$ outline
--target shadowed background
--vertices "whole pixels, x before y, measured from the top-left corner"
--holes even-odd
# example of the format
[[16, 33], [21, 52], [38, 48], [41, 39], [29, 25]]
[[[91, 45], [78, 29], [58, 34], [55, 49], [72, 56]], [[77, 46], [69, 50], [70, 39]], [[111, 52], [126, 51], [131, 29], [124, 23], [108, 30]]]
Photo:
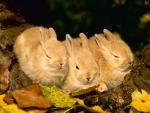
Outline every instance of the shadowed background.
[[123, 39], [124, 40], [129, 44], [131, 48], [135, 51], [142, 49], [143, 46], [150, 42], [150, 3], [148, 4], [143, 0], [70, 0], [17, 0], [7, 0], [10, 6], [13, 10], [19, 10], [23, 15], [29, 23], [36, 25], [40, 25], [48, 27], [53, 27], [56, 31], [58, 35], [58, 39], [63, 40], [65, 39], [65, 34], [68, 33], [75, 37], [81, 32], [83, 32], [88, 35], [86, 36], [91, 36], [95, 33], [100, 33], [105, 28], [120, 33]]

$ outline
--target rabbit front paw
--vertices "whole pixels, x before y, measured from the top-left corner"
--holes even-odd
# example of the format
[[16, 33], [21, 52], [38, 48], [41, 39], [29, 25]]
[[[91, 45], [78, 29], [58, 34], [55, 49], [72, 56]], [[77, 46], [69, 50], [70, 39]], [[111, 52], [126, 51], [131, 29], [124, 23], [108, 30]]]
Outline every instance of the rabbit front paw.
[[103, 92], [108, 90], [108, 88], [104, 82], [102, 82], [98, 85], [100, 86], [95, 89], [99, 92]]

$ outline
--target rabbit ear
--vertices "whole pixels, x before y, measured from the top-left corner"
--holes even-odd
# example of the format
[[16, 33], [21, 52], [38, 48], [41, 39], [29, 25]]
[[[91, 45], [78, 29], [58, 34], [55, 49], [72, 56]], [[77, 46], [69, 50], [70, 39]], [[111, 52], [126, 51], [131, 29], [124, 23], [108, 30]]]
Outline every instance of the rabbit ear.
[[48, 37], [47, 36], [44, 28], [41, 27], [39, 28], [40, 32], [40, 41], [41, 45], [44, 45], [44, 43], [47, 39]]
[[57, 36], [55, 31], [51, 26], [48, 30], [50, 31], [48, 31], [49, 35], [49, 38], [52, 39], [57, 40]]
[[73, 47], [73, 41], [70, 35], [68, 34], [66, 34], [66, 45], [67, 51], [69, 55], [72, 55]]
[[88, 40], [87, 36], [83, 33], [80, 33], [79, 36], [82, 42], [82, 47], [84, 47], [88, 48]]
[[95, 40], [95, 41], [99, 48], [102, 44], [101, 41], [99, 39], [97, 34], [93, 35], [96, 37]]
[[104, 42], [106, 40], [102, 40], [105, 38], [99, 36], [102, 36], [100, 35], [95, 34], [96, 40], [95, 38], [96, 43], [98, 46], [100, 48], [105, 50], [106, 48]]
[[111, 33], [112, 32], [107, 29], [103, 29], [103, 32], [106, 37], [107, 40], [111, 40], [113, 38], [113, 34]]
[[45, 31], [45, 28], [44, 30], [41, 26], [40, 29], [40, 43], [43, 50], [45, 54], [49, 59], [51, 57], [49, 56], [45, 47], [45, 41], [47, 40], [48, 36]]

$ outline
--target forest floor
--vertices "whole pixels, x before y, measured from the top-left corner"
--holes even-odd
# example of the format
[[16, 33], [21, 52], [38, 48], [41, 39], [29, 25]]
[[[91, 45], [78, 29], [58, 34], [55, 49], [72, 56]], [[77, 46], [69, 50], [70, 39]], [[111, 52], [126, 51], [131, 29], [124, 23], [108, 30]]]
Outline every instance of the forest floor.
[[[142, 51], [141, 51], [136, 55], [135, 56], [135, 64], [130, 74], [128, 74], [125, 78], [125, 79], [121, 85], [113, 89], [103, 93], [92, 92], [88, 94], [85, 94], [78, 97], [81, 98], [85, 100], [85, 102], [88, 106], [97, 105], [101, 105], [104, 109], [108, 109], [112, 112], [117, 112], [115, 111], [119, 108], [126, 109], [127, 105], [132, 102], [131, 101], [131, 94], [135, 89], [139, 89], [139, 90], [143, 89], [147, 91], [148, 92], [150, 92], [150, 44], [146, 45], [145, 46]], [[32, 81], [21, 71], [16, 58], [13, 52], [13, 45], [16, 38], [22, 31], [34, 25], [32, 25], [27, 23], [24, 18], [20, 16], [20, 15], [9, 10], [5, 4], [1, 3], [0, 4], [0, 64], [4, 65], [9, 68], [8, 69], [10, 73], [9, 76], [9, 85], [7, 91], [5, 88], [4, 90], [0, 89], [0, 91], [1, 95], [5, 89], [5, 92], [9, 92], [16, 89], [32, 84]], [[4, 71], [2, 70], [0, 69], [0, 71]]]

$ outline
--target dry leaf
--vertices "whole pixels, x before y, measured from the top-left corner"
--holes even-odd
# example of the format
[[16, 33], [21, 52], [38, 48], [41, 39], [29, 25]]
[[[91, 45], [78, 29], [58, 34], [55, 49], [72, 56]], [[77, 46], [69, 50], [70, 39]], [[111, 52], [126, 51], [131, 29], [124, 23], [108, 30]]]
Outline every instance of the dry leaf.
[[0, 94], [1, 94], [6, 90], [7, 90], [9, 82], [9, 72], [7, 66], [6, 66], [2, 64], [0, 64]]
[[0, 113], [34, 113], [32, 112], [27, 112], [19, 108], [18, 107], [16, 104], [11, 104], [9, 105], [4, 102], [3, 99], [5, 97], [4, 93], [3, 95], [0, 95], [0, 106], [1, 110], [0, 108]]
[[7, 104], [11, 104], [15, 103], [15, 99], [13, 97], [12, 93], [10, 93], [6, 95], [3, 99], [3, 101], [7, 103]]
[[12, 93], [14, 98], [15, 98], [16, 101], [18, 106], [21, 108], [27, 108], [31, 107], [42, 108], [48, 108], [52, 106], [53, 105], [51, 105], [49, 100], [39, 95], [36, 95], [31, 92], [24, 90], [17, 90]]

